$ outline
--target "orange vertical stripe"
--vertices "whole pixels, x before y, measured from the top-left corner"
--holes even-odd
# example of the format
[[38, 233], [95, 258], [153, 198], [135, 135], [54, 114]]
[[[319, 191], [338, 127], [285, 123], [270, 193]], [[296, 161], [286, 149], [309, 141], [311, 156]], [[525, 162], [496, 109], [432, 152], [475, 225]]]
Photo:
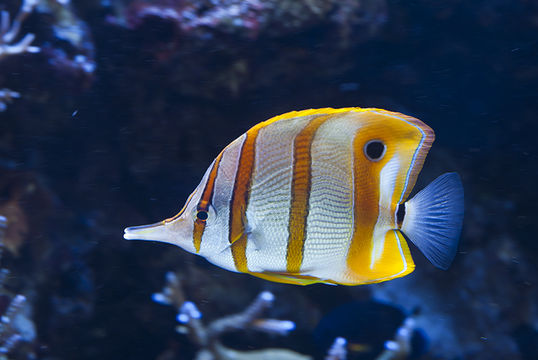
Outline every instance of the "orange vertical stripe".
[[[216, 158], [207, 180], [205, 187], [197, 207], [197, 211], [202, 211], [209, 212], [209, 207], [214, 191], [215, 186], [215, 182], [223, 152], [221, 152]], [[197, 253], [199, 253], [201, 245], [202, 238], [205, 228], [206, 224], [206, 220], [203, 220], [196, 218], [194, 223], [193, 236], [193, 244]]]
[[353, 141], [353, 150], [354, 154], [353, 161], [354, 189], [354, 220], [352, 238], [348, 254], [347, 261], [348, 268], [353, 272], [355, 276], [366, 282], [371, 279], [371, 271], [369, 268], [371, 254], [373, 246], [373, 235], [374, 229], [379, 213], [379, 199], [380, 195], [379, 190], [380, 173], [386, 161], [371, 162], [364, 156], [363, 151], [364, 144], [370, 139], [371, 135], [369, 131], [360, 131], [359, 129]]
[[303, 260], [305, 240], [307, 235], [306, 230], [311, 186], [312, 164], [311, 149], [315, 134], [319, 128], [330, 116], [319, 116], [308, 123], [305, 127], [295, 138], [293, 146], [293, 173], [291, 191], [291, 203], [289, 215], [289, 233], [286, 258], [288, 273], [299, 273]]
[[255, 126], [248, 131], [245, 135], [246, 136], [241, 149], [238, 165], [236, 173], [230, 206], [229, 233], [229, 242], [232, 244], [231, 249], [234, 262], [236, 269], [240, 272], [248, 272], [248, 268], [246, 254], [247, 237], [245, 229], [247, 205], [249, 200], [251, 183], [255, 157], [255, 144], [258, 133], [261, 126]]

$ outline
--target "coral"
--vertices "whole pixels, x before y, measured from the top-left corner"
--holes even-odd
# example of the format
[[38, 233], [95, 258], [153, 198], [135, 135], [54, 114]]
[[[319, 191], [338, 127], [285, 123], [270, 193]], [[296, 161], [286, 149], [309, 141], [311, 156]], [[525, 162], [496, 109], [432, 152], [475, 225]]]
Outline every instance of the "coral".
[[[325, 343], [324, 338], [331, 334], [338, 334], [328, 351], [325, 360], [341, 360], [363, 358], [379, 360], [402, 360], [419, 356], [427, 351], [426, 340], [421, 331], [416, 325], [417, 310], [408, 315], [399, 316], [401, 310], [392, 305], [373, 302], [356, 302], [340, 306], [327, 314], [319, 325], [315, 336], [318, 345]], [[389, 315], [395, 318], [391, 320], [387, 319]], [[372, 324], [372, 321], [377, 321], [378, 325]], [[347, 314], [347, 319], [341, 318]], [[362, 323], [361, 319], [366, 319]], [[397, 319], [397, 323], [392, 322]], [[377, 346], [378, 341], [381, 346]], [[355, 317], [358, 313], [359, 318]]]
[[[8, 251], [9, 255], [19, 256], [21, 248], [30, 241], [32, 236], [39, 236], [39, 228], [51, 219], [51, 214], [45, 214], [47, 209], [51, 209], [52, 203], [51, 194], [44, 187], [33, 173], [20, 171], [9, 170], [0, 166], [0, 192], [2, 195], [0, 198], [0, 213], [7, 218], [7, 224], [2, 241], [2, 248]], [[35, 207], [45, 212], [35, 212]]]
[[[12, 295], [10, 291], [5, 288], [6, 281], [10, 271], [2, 267], [0, 270], [0, 296], [9, 299], [9, 304], [5, 310], [1, 313], [0, 322], [0, 360], [7, 359], [7, 355], [13, 351], [20, 342], [31, 342], [35, 339], [36, 335], [35, 327], [32, 321], [29, 317], [29, 305], [25, 296], [21, 294]], [[8, 220], [4, 216], [0, 216], [0, 261], [2, 257], [4, 246], [3, 242]]]
[[13, 91], [9, 89], [1, 89], [0, 92], [0, 112], [5, 111], [7, 107], [7, 104], [11, 103], [15, 98], [19, 98], [20, 94], [17, 92]]
[[173, 21], [182, 33], [190, 34], [201, 39], [211, 39], [216, 32], [237, 35], [252, 39], [261, 35], [278, 36], [329, 20], [345, 28], [341, 35], [351, 35], [348, 28], [368, 23], [369, 31], [373, 31], [375, 27], [384, 22], [386, 10], [385, 1], [375, 0], [349, 0], [345, 1], [325, 0], [223, 0], [185, 1], [171, 2], [164, 0], [139, 0], [130, 2], [127, 6], [121, 2], [116, 3], [116, 15], [115, 22], [134, 28], [140, 26], [147, 18], [156, 17]]
[[[0, 216], [0, 239], [2, 243], [5, 235], [5, 231], [7, 227], [7, 219], [5, 216], [1, 215]], [[1, 280], [0, 282], [0, 286], [2, 284]], [[0, 248], [1, 250], [1, 246]]]
[[324, 360], [346, 360], [347, 356], [347, 351], [346, 347], [347, 345], [347, 341], [345, 338], [341, 337], [337, 337], [334, 341], [333, 345], [329, 348], [327, 355]]
[[43, 49], [46, 54], [50, 58], [49, 63], [65, 76], [84, 79], [89, 85], [96, 69], [96, 63], [94, 59], [94, 47], [88, 26], [78, 17], [69, 1], [46, 0], [42, 0], [40, 10], [51, 15], [54, 21], [50, 22], [50, 26], [55, 40], [59, 40], [69, 45], [69, 46], [51, 48], [50, 45]]
[[[0, 14], [0, 61], [7, 57], [28, 52], [33, 53], [39, 52], [41, 48], [31, 45], [35, 38], [35, 35], [31, 33], [26, 34], [24, 37], [17, 42], [14, 42], [18, 36], [23, 22], [38, 4], [39, 0], [23, 0], [20, 10], [11, 24], [10, 23], [10, 13], [4, 10]], [[8, 103], [12, 101], [12, 99], [20, 97], [20, 93], [7, 89], [2, 89], [0, 92], [0, 112], [5, 110]]]
[[[387, 340], [385, 343], [385, 349], [379, 355], [375, 357], [375, 360], [403, 360], [408, 359], [412, 352], [412, 344], [411, 344], [413, 333], [416, 328], [416, 322], [413, 314], [405, 319], [402, 325], [398, 328], [393, 340]], [[347, 340], [342, 337], [337, 337], [334, 341], [325, 358], [325, 360], [347, 360]]]
[[243, 331], [256, 330], [272, 334], [285, 335], [295, 327], [294, 323], [286, 320], [268, 319], [259, 318], [264, 310], [271, 306], [274, 300], [274, 295], [267, 291], [262, 292], [243, 312], [214, 320], [207, 325], [201, 321], [202, 314], [194, 303], [187, 300], [182, 288], [180, 277], [172, 272], [167, 272], [166, 277], [166, 285], [161, 293], [153, 293], [153, 300], [159, 303], [172, 306], [178, 310], [177, 321], [183, 325], [178, 326], [177, 331], [189, 336], [192, 342], [200, 348], [196, 356], [197, 360], [236, 360], [245, 359], [304, 360], [311, 358], [286, 349], [277, 349], [273, 348], [258, 350], [242, 351], [231, 349], [221, 344], [219, 338], [225, 333], [233, 331]]
[[[47, 347], [50, 343], [64, 341], [66, 333], [73, 334], [74, 324], [79, 324], [93, 313], [95, 291], [92, 282], [92, 273], [87, 266], [85, 255], [94, 245], [87, 235], [83, 235], [75, 217], [67, 213], [55, 194], [44, 184], [35, 172], [18, 170], [0, 166], [0, 213], [6, 217], [6, 226], [3, 230], [2, 245], [3, 255], [2, 262], [3, 274], [10, 272], [11, 276], [4, 275], [3, 288], [0, 292], [0, 315], [8, 316], [6, 310], [13, 301], [19, 293], [26, 298], [18, 312], [12, 312], [14, 319], [4, 324], [2, 336], [11, 338], [11, 334], [15, 334], [14, 340], [20, 338], [15, 347], [3, 346], [10, 349], [10, 359], [27, 359], [26, 355]], [[46, 324], [47, 331], [36, 333], [33, 322], [39, 329], [39, 324]], [[61, 229], [61, 236], [50, 235], [52, 229]], [[74, 358], [70, 354], [63, 358]]]
[[0, 213], [4, 214], [9, 220], [9, 226], [5, 231], [2, 241], [2, 248], [6, 249], [11, 253], [17, 255], [28, 234], [28, 220], [26, 215], [21, 206], [21, 197], [25, 196], [24, 192], [18, 192], [10, 195], [9, 199], [5, 202], [0, 203]]
[[26, 34], [22, 39], [15, 43], [13, 43], [18, 36], [23, 22], [38, 4], [39, 0], [23, 0], [20, 10], [11, 24], [10, 23], [10, 14], [6, 11], [1, 11], [0, 28], [0, 60], [8, 56], [28, 52], [32, 53], [39, 52], [39, 47], [31, 46], [31, 43], [35, 40], [35, 35], [31, 33]]
[[[4, 111], [14, 99], [22, 97], [28, 102], [42, 102], [50, 106], [50, 100], [55, 90], [72, 92], [79, 89], [85, 89], [91, 84], [96, 67], [94, 59], [94, 51], [89, 29], [75, 14], [72, 4], [68, 1], [46, 0], [23, 0], [19, 11], [12, 22], [8, 10], [1, 11], [0, 26], [0, 58], [3, 70], [0, 74], [0, 81], [5, 89], [0, 89], [0, 111]], [[21, 62], [17, 56], [28, 53], [40, 53], [35, 56], [26, 57]], [[22, 36], [23, 26], [28, 29], [28, 33]], [[16, 1], [11, 0], [4, 6], [13, 6], [10, 2]], [[39, 47], [34, 45], [35, 41], [39, 43]], [[25, 111], [20, 109], [16, 111]]]
[[375, 360], [404, 360], [408, 358], [412, 351], [412, 346], [411, 342], [414, 331], [416, 327], [416, 322], [413, 315], [406, 318], [401, 326], [399, 327], [393, 340], [390, 340], [385, 343], [385, 349]]
[[[291, 78], [286, 82], [293, 83], [300, 68], [306, 63], [313, 62], [317, 63], [310, 72], [315, 73], [317, 68], [326, 65], [323, 60], [328, 54], [316, 54], [316, 44], [328, 44], [335, 56], [350, 46], [354, 46], [376, 36], [385, 22], [387, 10], [382, 0], [349, 0], [345, 1], [325, 0], [250, 0], [246, 1], [232, 0], [193, 1], [137, 0], [138, 1], [115, 2], [114, 15], [109, 17], [109, 23], [124, 30], [138, 40], [136, 45], [144, 55], [152, 57], [156, 63], [152, 66], [163, 66], [171, 75], [164, 84], [171, 81], [171, 87], [183, 95], [193, 95], [211, 99], [219, 99], [225, 96], [238, 97], [248, 91], [283, 78]], [[297, 39], [306, 43], [301, 48], [285, 47], [279, 50], [280, 42], [287, 37], [298, 38], [311, 36], [311, 40]], [[331, 67], [341, 69], [348, 66], [340, 60]], [[327, 31], [318, 31], [323, 26], [327, 26]]]
[[19, 342], [23, 340], [23, 336], [21, 334], [21, 329], [17, 327], [16, 317], [22, 316], [22, 310], [26, 301], [26, 297], [19, 294], [14, 297], [0, 320], [0, 354], [9, 354]]

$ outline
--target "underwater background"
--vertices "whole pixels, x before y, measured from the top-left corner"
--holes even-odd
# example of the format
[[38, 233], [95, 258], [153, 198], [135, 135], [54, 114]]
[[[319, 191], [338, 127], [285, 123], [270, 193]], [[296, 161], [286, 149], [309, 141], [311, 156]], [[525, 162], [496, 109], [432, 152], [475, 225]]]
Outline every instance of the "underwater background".
[[[538, 240], [536, 235], [538, 192], [537, 126], [538, 106], [538, 0], [403, 1], [399, 0], [0, 0], [0, 46], [0, 359], [342, 359], [538, 359]], [[176, 247], [159, 243], [124, 241], [122, 236], [125, 226], [155, 222], [177, 213], [219, 150], [256, 123], [290, 110], [347, 106], [378, 107], [415, 116], [436, 130], [436, 139], [414, 189], [420, 189], [443, 172], [456, 171], [463, 177], [466, 212], [458, 254], [448, 272], [435, 268], [411, 245], [417, 269], [406, 277], [379, 284], [353, 287], [318, 285], [303, 287], [273, 283], [249, 276], [228, 272]]]

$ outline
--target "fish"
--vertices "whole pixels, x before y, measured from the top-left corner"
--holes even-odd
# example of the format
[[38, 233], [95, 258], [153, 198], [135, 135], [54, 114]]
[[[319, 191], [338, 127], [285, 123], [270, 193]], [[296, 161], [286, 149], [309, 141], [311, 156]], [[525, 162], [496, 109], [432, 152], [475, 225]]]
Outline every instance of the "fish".
[[453, 172], [443, 174], [409, 200], [409, 196], [435, 137], [433, 130], [421, 121], [411, 116], [376, 108], [349, 107], [310, 109], [285, 113], [255, 125], [224, 148], [211, 164], [179, 213], [172, 217], [154, 224], [129, 227], [124, 230], [124, 239], [157, 241], [176, 245], [191, 253], [199, 255], [215, 265], [230, 271], [249, 274], [263, 279], [286, 284], [307, 285], [318, 283], [337, 285], [357, 285], [381, 282], [408, 275], [415, 267], [406, 239], [410, 240], [434, 266], [447, 270], [456, 255], [464, 214], [463, 186], [459, 175]]

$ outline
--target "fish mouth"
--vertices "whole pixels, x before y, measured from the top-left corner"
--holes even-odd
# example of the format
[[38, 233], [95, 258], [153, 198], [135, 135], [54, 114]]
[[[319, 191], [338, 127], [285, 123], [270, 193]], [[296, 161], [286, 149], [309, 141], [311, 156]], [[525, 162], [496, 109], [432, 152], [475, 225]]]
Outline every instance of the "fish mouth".
[[165, 221], [161, 221], [153, 224], [146, 225], [134, 226], [129, 227], [124, 230], [124, 239], [129, 240], [144, 240], [163, 241], [167, 239], [169, 234], [165, 226]]

